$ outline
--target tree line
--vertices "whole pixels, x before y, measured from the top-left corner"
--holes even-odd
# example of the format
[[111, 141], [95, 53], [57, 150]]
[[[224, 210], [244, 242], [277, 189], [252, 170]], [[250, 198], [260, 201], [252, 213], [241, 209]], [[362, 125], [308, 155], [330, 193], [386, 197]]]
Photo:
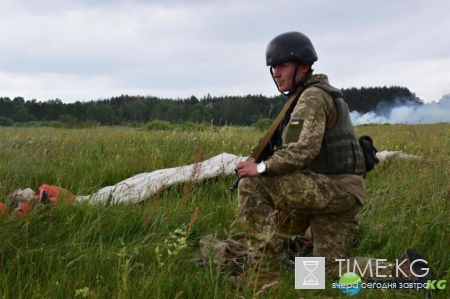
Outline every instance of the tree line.
[[[123, 95], [106, 99], [93, 100], [85, 102], [63, 103], [59, 98], [46, 101], [26, 100], [21, 97], [10, 98], [6, 97], [0, 97], [0, 125], [19, 123], [47, 121], [57, 121], [74, 125], [87, 122], [95, 122], [104, 125], [115, 125], [125, 123], [144, 123], [154, 120], [160, 120], [175, 123], [191, 122], [198, 123], [206, 122], [215, 125], [239, 125], [246, 126], [254, 124], [261, 119], [275, 119], [288, 99], [283, 95], [269, 97], [261, 95], [231, 96], [213, 97], [209, 95], [199, 99], [194, 96], [183, 99], [176, 99], [160, 98], [152, 96], [135, 96]], [[342, 91], [349, 105], [350, 110], [365, 113], [372, 111], [376, 111], [378, 107], [410, 103], [422, 105], [421, 99], [404, 87], [392, 86], [394, 87], [368, 87], [344, 89]]]

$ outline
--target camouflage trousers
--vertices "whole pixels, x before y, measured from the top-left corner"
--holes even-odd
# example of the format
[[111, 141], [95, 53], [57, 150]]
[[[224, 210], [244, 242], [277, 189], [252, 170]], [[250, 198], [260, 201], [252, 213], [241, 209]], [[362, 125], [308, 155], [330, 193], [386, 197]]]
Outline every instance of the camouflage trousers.
[[[313, 256], [325, 258], [326, 271], [329, 278], [338, 279], [340, 270], [342, 274], [347, 272], [347, 265], [351, 266], [350, 273], [355, 263], [362, 269], [368, 267], [375, 267], [375, 260], [364, 257], [348, 258], [347, 253], [357, 232], [359, 225], [355, 217], [361, 207], [360, 202], [350, 193], [338, 187], [326, 176], [307, 170], [303, 170], [280, 176], [246, 177], [240, 180], [238, 189], [239, 211], [239, 220], [247, 234], [249, 250], [249, 259], [253, 265], [264, 260], [273, 261], [279, 259], [282, 253], [277, 236], [276, 216], [278, 211], [290, 214], [300, 221], [308, 221], [314, 238]], [[389, 263], [382, 264], [378, 261], [379, 274], [390, 275], [392, 268]], [[337, 259], [346, 259], [346, 262], [341, 262], [342, 270]], [[368, 278], [368, 274], [361, 277]]]

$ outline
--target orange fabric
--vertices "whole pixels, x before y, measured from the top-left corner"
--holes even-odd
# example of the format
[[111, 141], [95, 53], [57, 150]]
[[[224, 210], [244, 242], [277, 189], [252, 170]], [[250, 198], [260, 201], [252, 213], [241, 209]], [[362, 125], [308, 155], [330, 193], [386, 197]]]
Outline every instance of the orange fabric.
[[32, 207], [30, 205], [30, 201], [26, 201], [26, 202], [20, 204], [14, 211], [15, 214], [19, 216], [23, 216], [28, 214], [32, 211]]
[[50, 203], [55, 204], [58, 200], [62, 199], [63, 200], [70, 200], [70, 203], [74, 201], [76, 196], [65, 189], [58, 186], [43, 184], [36, 191], [36, 197], [40, 200], [42, 200], [41, 196], [44, 191], [47, 197], [46, 198]]
[[2, 216], [7, 215], [7, 211], [4, 203], [0, 202], [0, 215]]
[[[29, 200], [19, 204], [17, 208], [12, 213], [19, 216], [24, 216], [28, 214], [33, 210], [33, 206], [39, 201], [45, 203], [56, 204], [60, 200], [68, 200], [72, 203], [74, 201], [76, 196], [65, 189], [54, 185], [44, 184], [37, 188], [35, 195], [35, 199]], [[7, 215], [7, 211], [5, 205], [2, 203], [0, 203], [0, 215]], [[42, 198], [44, 194], [45, 191], [45, 198]]]

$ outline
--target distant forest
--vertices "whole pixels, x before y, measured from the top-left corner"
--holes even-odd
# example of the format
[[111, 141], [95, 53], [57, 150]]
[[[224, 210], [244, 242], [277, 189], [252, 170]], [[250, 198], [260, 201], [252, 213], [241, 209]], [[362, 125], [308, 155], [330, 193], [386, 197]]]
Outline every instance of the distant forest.
[[[85, 102], [65, 103], [58, 99], [48, 100], [49, 101], [26, 100], [21, 97], [11, 99], [7, 97], [0, 97], [0, 125], [10, 125], [16, 123], [21, 123], [47, 121], [57, 121], [70, 124], [93, 122], [103, 125], [114, 125], [126, 123], [144, 123], [155, 120], [167, 121], [174, 124], [187, 122], [200, 123], [209, 123], [215, 125], [239, 125], [246, 126], [254, 124], [261, 119], [274, 119], [281, 110], [287, 99], [282, 95], [268, 97], [261, 95], [233, 96], [213, 97], [209, 95], [199, 99], [194, 96], [184, 99], [169, 99], [150, 96], [135, 96], [123, 95], [106, 99], [93, 100]], [[394, 87], [369, 87], [344, 89], [342, 90], [348, 102], [350, 110], [364, 113], [375, 111], [382, 106], [386, 107], [409, 103], [421, 105], [422, 101], [405, 87], [392, 86]]]

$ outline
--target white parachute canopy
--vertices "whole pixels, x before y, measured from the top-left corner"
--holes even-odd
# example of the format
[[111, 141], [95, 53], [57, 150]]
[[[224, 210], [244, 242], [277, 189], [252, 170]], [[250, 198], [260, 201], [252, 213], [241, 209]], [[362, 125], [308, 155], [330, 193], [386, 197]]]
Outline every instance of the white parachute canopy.
[[227, 153], [223, 153], [212, 158], [199, 163], [190, 164], [190, 165], [171, 168], [158, 170], [148, 173], [142, 173], [127, 179], [113, 186], [108, 186], [101, 189], [92, 195], [86, 196], [77, 196], [75, 201], [88, 201], [91, 203], [105, 203], [109, 201], [116, 203], [136, 203], [145, 200], [157, 192], [176, 184], [188, 181], [199, 181], [204, 179], [216, 177], [222, 175], [230, 175], [235, 173], [235, 168], [237, 163], [246, 159], [248, 157], [240, 157]]
[[[128, 203], [126, 204], [136, 203], [145, 200], [155, 193], [173, 185], [189, 181], [198, 181], [223, 175], [228, 175], [235, 174], [235, 168], [237, 163], [241, 161], [245, 161], [248, 157], [241, 157], [227, 153], [223, 153], [205, 161], [184, 166], [158, 170], [148, 173], [142, 173], [127, 179], [115, 185], [104, 187], [92, 195], [84, 196], [77, 196], [75, 200], [80, 202], [87, 201], [90, 203], [105, 203], [109, 201], [116, 203]], [[400, 151], [384, 151], [376, 153], [380, 161], [390, 157], [405, 158], [420, 158], [420, 157], [403, 153]]]

